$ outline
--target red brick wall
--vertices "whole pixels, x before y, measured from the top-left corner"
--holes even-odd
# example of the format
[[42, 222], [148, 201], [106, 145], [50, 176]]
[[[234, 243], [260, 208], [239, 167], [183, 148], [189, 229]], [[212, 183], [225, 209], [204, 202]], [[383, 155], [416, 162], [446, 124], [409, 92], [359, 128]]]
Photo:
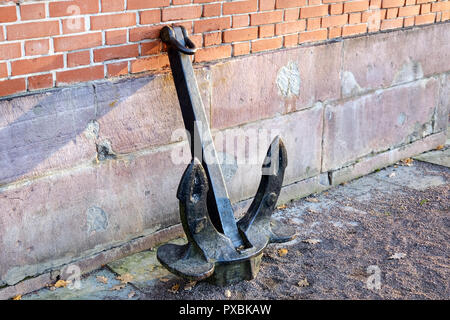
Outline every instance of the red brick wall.
[[168, 65], [168, 60], [161, 43], [158, 39], [160, 29], [167, 24], [182, 24], [187, 28], [193, 41], [201, 48], [194, 57], [196, 62], [202, 62], [295, 46], [308, 42], [325, 41], [330, 39], [447, 21], [450, 17], [450, 1], [427, 0], [233, 0], [75, 0], [71, 1], [0, 1], [0, 97], [8, 95], [80, 82], [147, 72], [157, 72]]

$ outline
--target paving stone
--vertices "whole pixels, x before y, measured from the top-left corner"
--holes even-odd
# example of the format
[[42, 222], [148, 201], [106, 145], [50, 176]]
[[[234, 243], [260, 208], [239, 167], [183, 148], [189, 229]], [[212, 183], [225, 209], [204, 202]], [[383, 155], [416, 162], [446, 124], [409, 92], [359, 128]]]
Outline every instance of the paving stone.
[[[118, 290], [111, 290], [116, 286], [121, 284], [121, 281], [117, 280], [115, 274], [106, 269], [100, 269], [84, 277], [80, 281], [80, 288], [58, 288], [53, 291], [47, 288], [42, 289], [32, 293], [23, 296], [21, 300], [136, 300], [142, 297], [142, 293], [132, 286], [128, 284], [122, 289]], [[104, 277], [108, 280], [106, 284], [99, 281], [96, 277]]]
[[414, 159], [426, 162], [432, 163], [443, 166], [450, 167], [450, 148], [446, 148], [445, 150], [441, 150], [428, 152], [414, 157]]
[[396, 168], [392, 166], [381, 171], [373, 174], [374, 178], [388, 183], [410, 188], [421, 191], [425, 190], [429, 188], [439, 186], [448, 183], [439, 170], [433, 171], [432, 169], [424, 170], [417, 166], [412, 165], [411, 167], [405, 166], [399, 166]]
[[[123, 275], [127, 273], [131, 274], [133, 277], [131, 283], [138, 288], [145, 292], [151, 291], [154, 286], [164, 278], [168, 280], [178, 278], [178, 277], [172, 274], [159, 263], [156, 256], [158, 247], [143, 251], [113, 262], [109, 263], [108, 267], [118, 274]], [[171, 241], [168, 243], [180, 244], [184, 244], [188, 241], [184, 238], [179, 238]]]

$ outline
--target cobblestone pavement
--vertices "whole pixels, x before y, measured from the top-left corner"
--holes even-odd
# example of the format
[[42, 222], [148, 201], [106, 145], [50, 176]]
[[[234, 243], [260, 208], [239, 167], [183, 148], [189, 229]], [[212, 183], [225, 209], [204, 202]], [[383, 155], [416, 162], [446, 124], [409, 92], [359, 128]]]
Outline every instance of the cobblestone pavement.
[[[27, 295], [21, 299], [450, 299], [449, 277], [450, 273], [450, 253], [448, 245], [450, 226], [450, 170], [447, 166], [449, 146], [432, 155], [428, 154], [416, 157], [426, 162], [415, 160], [409, 165], [400, 163], [322, 193], [290, 203], [274, 213], [274, 217], [297, 227], [299, 237], [291, 242], [279, 245], [269, 245], [263, 256], [260, 273], [256, 279], [225, 287], [217, 287], [202, 281], [193, 285], [168, 273], [156, 260], [156, 248], [138, 253], [112, 263], [82, 278], [79, 289], [60, 288], [51, 291], [48, 287]], [[119, 274], [131, 281], [122, 285], [118, 278]], [[177, 238], [178, 243], [186, 241]]]

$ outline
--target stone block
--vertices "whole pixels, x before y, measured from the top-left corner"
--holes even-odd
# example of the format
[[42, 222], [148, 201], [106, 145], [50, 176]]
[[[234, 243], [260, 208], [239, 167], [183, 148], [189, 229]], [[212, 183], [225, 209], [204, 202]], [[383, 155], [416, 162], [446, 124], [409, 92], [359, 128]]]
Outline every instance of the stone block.
[[421, 138], [432, 133], [431, 125], [434, 111], [438, 101], [439, 83], [435, 78], [426, 79], [384, 90], [380, 90], [370, 94], [326, 106], [324, 126], [323, 157], [322, 171], [334, 170], [346, 165], [365, 155], [377, 153]]

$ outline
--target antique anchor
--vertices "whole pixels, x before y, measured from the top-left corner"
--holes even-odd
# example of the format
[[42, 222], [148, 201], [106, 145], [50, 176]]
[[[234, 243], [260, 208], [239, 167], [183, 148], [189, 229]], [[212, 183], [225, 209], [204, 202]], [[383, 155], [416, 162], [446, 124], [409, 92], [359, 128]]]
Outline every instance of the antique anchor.
[[[170, 63], [185, 126], [190, 135], [190, 144], [192, 160], [183, 175], [177, 191], [179, 201], [181, 222], [188, 241], [185, 245], [166, 244], [159, 247], [157, 254], [158, 261], [171, 272], [186, 279], [198, 281], [206, 279], [218, 285], [225, 285], [255, 278], [259, 270], [263, 250], [269, 243], [289, 241], [296, 237], [293, 229], [271, 220], [271, 216], [279, 196], [287, 163], [287, 152], [281, 139], [277, 136], [270, 145], [262, 169], [272, 174], [263, 174], [257, 193], [247, 212], [240, 220], [236, 221], [226, 187], [206, 115], [196, 80], [190, 56], [196, 52], [195, 46], [188, 36], [184, 27], [178, 26], [171, 27], [167, 26], [162, 29], [160, 37], [167, 44]], [[211, 159], [206, 163], [204, 155], [207, 149]]]

